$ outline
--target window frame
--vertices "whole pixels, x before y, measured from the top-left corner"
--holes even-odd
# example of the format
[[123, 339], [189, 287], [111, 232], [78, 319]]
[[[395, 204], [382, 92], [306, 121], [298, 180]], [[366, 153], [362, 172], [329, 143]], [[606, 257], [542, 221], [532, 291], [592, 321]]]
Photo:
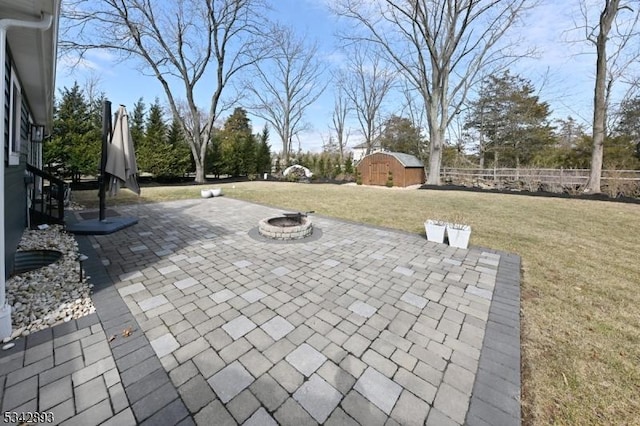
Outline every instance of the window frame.
[[20, 165], [21, 145], [21, 131], [22, 109], [22, 88], [15, 69], [11, 67], [10, 89], [9, 114], [8, 161], [8, 165]]

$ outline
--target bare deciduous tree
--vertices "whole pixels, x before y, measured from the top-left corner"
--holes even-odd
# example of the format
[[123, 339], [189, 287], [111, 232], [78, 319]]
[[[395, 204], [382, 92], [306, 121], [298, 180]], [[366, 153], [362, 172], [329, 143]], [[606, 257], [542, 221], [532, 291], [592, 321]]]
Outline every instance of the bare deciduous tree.
[[[508, 46], [498, 44], [508, 30], [527, 8], [531, 7], [537, 2], [527, 0], [336, 0], [335, 13], [353, 20], [359, 24], [361, 32], [346, 34], [346, 38], [356, 42], [369, 42], [377, 46], [419, 92], [424, 100], [429, 131], [429, 184], [439, 184], [442, 153], [446, 130], [455, 114], [461, 109], [470, 87], [476, 82], [479, 72], [489, 66], [494, 66], [500, 58], [504, 58]], [[520, 52], [519, 57], [527, 53]]]
[[[630, 1], [625, 4], [620, 0], [604, 0], [604, 6], [599, 16], [598, 23], [594, 25], [589, 23], [588, 6], [585, 2], [581, 2], [580, 6], [584, 23], [585, 38], [596, 46], [596, 77], [594, 91], [594, 104], [592, 128], [593, 141], [590, 176], [585, 188], [585, 192], [601, 193], [601, 176], [603, 163], [604, 141], [607, 134], [607, 114], [612, 92], [613, 85], [640, 56], [640, 50], [637, 45], [633, 46], [632, 39], [637, 39], [638, 31], [637, 27], [640, 16], [640, 8], [634, 12], [628, 4], [635, 3]], [[633, 16], [625, 22], [616, 22], [617, 14], [625, 9], [629, 10]], [[606, 53], [609, 46], [615, 47], [612, 52]]]
[[291, 152], [291, 139], [306, 127], [303, 120], [306, 109], [317, 100], [327, 85], [321, 81], [323, 70], [320, 63], [317, 59], [317, 45], [308, 43], [304, 37], [298, 37], [291, 28], [279, 27], [273, 27], [270, 32], [269, 41], [271, 50], [269, 59], [254, 65], [255, 77], [244, 84], [253, 96], [255, 102], [250, 107], [253, 113], [270, 123], [278, 134], [282, 141], [283, 157], [287, 165]]
[[376, 136], [379, 132], [382, 121], [380, 114], [383, 102], [394, 84], [394, 73], [384, 66], [383, 60], [379, 54], [366, 46], [355, 46], [349, 53], [349, 58], [347, 62], [347, 68], [339, 79], [339, 84], [343, 89], [356, 116], [366, 147], [366, 154], [370, 154]]
[[336, 89], [334, 99], [334, 107], [332, 113], [332, 124], [331, 128], [335, 133], [338, 146], [340, 153], [340, 158], [341, 164], [344, 163], [344, 153], [350, 136], [350, 132], [346, 127], [346, 121], [351, 109], [347, 98], [343, 88], [339, 80]]
[[[222, 95], [231, 79], [241, 70], [259, 59], [256, 36], [264, 25], [258, 21], [265, 6], [263, 0], [184, 0], [165, 2], [146, 0], [70, 0], [65, 3], [60, 45], [61, 50], [78, 54], [81, 60], [89, 50], [100, 49], [118, 53], [121, 60], [137, 59], [143, 71], [148, 72], [161, 83], [173, 116], [179, 121], [188, 139], [196, 167], [196, 182], [205, 182], [204, 160], [214, 123], [225, 107]], [[207, 113], [203, 113], [196, 104], [195, 93], [205, 87], [212, 92]], [[180, 107], [180, 99], [186, 100], [186, 112]]]
[[83, 92], [87, 95], [87, 100], [90, 105], [94, 105], [98, 101], [105, 96], [104, 92], [101, 89], [101, 76], [94, 71], [92, 71], [89, 76], [87, 76], [83, 84]]
[[[400, 81], [400, 91], [404, 97], [404, 101], [401, 109], [400, 116], [408, 116], [408, 117], [416, 128], [420, 129], [421, 135], [424, 136], [423, 132], [426, 127], [425, 118], [425, 110], [421, 96], [417, 94], [415, 89], [406, 79], [402, 78]], [[428, 157], [428, 141], [424, 140], [420, 146], [419, 157], [425, 164]]]

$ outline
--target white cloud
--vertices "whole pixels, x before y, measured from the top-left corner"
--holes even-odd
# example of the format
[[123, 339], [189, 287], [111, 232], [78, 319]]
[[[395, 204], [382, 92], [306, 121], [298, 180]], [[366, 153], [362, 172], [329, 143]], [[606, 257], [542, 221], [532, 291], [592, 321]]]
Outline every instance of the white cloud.
[[88, 52], [87, 51], [87, 56], [94, 58], [97, 60], [104, 62], [113, 62], [117, 60], [117, 56], [115, 55], [110, 51], [106, 49], [93, 49]]
[[58, 59], [57, 63], [57, 67], [58, 71], [69, 74], [88, 71], [96, 71], [100, 69], [99, 65], [94, 61], [91, 60], [86, 57], [80, 57], [79, 55], [67, 53], [63, 55]]

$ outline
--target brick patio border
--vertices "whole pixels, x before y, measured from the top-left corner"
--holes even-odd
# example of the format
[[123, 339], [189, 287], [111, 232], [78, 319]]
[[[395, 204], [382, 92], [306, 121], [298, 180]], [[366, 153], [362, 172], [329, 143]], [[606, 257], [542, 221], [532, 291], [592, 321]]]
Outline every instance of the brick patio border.
[[495, 287], [486, 328], [470, 404], [465, 424], [472, 426], [521, 425], [521, 406], [520, 399], [521, 379], [520, 360], [521, 356], [520, 337], [520, 272], [521, 258], [516, 255], [488, 249], [483, 250], [501, 255], [498, 268]]

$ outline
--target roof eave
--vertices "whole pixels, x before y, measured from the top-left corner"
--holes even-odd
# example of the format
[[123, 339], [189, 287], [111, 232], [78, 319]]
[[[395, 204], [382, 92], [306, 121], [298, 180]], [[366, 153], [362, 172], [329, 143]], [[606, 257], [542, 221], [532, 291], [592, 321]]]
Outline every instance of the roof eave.
[[53, 117], [54, 93], [56, 70], [57, 44], [60, 9], [60, 0], [41, 0], [33, 2], [20, 3], [12, 10], [6, 1], [1, 3], [3, 17], [26, 21], [39, 22], [46, 13], [52, 16], [51, 26], [46, 30], [17, 27], [10, 27], [7, 33], [7, 41], [11, 52], [12, 58], [35, 123], [45, 126], [48, 133], [51, 129]]

